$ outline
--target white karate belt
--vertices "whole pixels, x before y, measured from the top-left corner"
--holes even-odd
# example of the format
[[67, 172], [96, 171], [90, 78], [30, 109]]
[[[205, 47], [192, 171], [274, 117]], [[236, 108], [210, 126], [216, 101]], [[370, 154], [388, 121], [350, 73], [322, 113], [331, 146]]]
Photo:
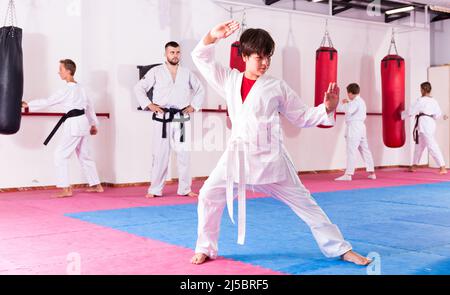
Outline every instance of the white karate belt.
[[237, 155], [239, 164], [238, 171], [239, 171], [238, 192], [238, 239], [237, 243], [241, 245], [245, 244], [246, 220], [246, 183], [245, 154], [244, 150], [245, 144], [241, 138], [237, 138], [230, 141], [228, 151], [227, 167], [226, 190], [226, 197], [229, 216], [233, 224], [235, 224], [233, 213], [234, 189], [234, 166], [236, 162], [236, 155]]

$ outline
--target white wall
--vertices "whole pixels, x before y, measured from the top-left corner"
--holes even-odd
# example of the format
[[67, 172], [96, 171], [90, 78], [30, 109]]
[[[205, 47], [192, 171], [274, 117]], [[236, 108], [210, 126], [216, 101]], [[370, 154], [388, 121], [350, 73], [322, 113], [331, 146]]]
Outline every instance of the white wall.
[[[431, 67], [428, 72], [429, 80], [432, 85], [432, 95], [437, 101], [441, 109], [442, 113], [447, 115], [450, 114], [450, 65], [445, 66]], [[435, 136], [444, 158], [445, 163], [449, 164], [450, 158], [450, 122], [441, 118], [436, 121], [436, 129]], [[429, 154], [429, 162], [431, 167], [440, 167], [439, 163], [436, 163], [433, 158]]]
[[431, 65], [439, 65], [450, 64], [450, 19], [447, 20], [435, 22], [431, 24]]
[[[61, 85], [56, 74], [57, 61], [63, 57], [71, 57], [78, 61], [79, 69], [78, 79], [85, 84], [95, 103], [98, 112], [111, 112], [111, 120], [101, 119], [100, 135], [93, 139], [93, 149], [103, 181], [116, 183], [148, 182], [150, 171], [152, 133], [149, 114], [136, 111], [136, 103], [131, 90], [137, 80], [136, 65], [163, 62], [163, 45], [170, 40], [178, 40], [184, 53], [184, 65], [196, 71], [188, 54], [206, 31], [218, 22], [229, 19], [229, 13], [207, 0], [81, 0], [79, 10], [66, 8], [79, 2], [71, 0], [32, 0], [18, 3], [19, 24], [27, 31], [24, 38], [26, 83], [25, 90], [26, 98], [46, 96]], [[310, 16], [270, 12], [257, 9], [247, 10], [248, 26], [265, 28], [271, 32], [277, 44], [270, 74], [286, 80], [308, 104], [313, 105], [315, 52], [322, 39], [324, 20]], [[389, 46], [390, 32], [388, 27], [344, 21], [329, 21], [330, 32], [339, 54], [339, 83], [343, 89], [349, 82], [359, 82], [370, 112], [381, 112], [381, 103], [379, 65]], [[16, 136], [0, 136], [0, 188], [50, 185], [55, 183], [52, 155], [58, 137], [45, 149], [41, 143], [57, 119], [24, 117], [22, 129]], [[299, 170], [324, 170], [345, 168], [345, 149], [343, 118], [339, 116], [336, 128], [325, 130], [315, 128], [300, 131], [285, 123], [286, 144]], [[192, 176], [207, 176], [221, 155], [221, 150], [205, 151], [205, 146], [212, 141], [225, 142], [227, 135], [225, 114], [195, 114], [193, 120], [195, 142], [192, 157]], [[398, 34], [399, 52], [407, 61], [407, 105], [411, 98], [418, 96], [418, 85], [427, 79], [427, 69], [430, 63], [429, 47], [415, 44], [429, 44], [429, 33], [424, 30]], [[369, 117], [367, 121], [369, 140], [377, 166], [409, 164], [412, 151], [409, 139], [402, 149], [389, 149], [382, 146], [381, 117]], [[218, 45], [217, 58], [224, 64], [228, 64], [229, 46], [236, 36]], [[214, 108], [223, 103], [209, 86], [205, 107]], [[84, 183], [78, 164], [74, 160], [71, 169], [73, 183]], [[176, 177], [176, 169], [172, 162], [171, 177]], [[0, 9], [6, 6], [7, 0], [0, 0]], [[210, 129], [220, 130], [218, 134], [206, 133]], [[290, 26], [294, 36], [288, 44]], [[240, 19], [240, 13], [234, 17]]]

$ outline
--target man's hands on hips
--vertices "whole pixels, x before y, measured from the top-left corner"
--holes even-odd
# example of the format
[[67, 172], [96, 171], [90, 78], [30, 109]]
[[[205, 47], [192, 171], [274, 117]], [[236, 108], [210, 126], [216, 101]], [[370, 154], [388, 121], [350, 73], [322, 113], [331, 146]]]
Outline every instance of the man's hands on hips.
[[183, 112], [184, 115], [190, 114], [196, 111], [195, 110], [190, 104], [189, 106], [184, 109]]
[[152, 112], [159, 114], [163, 114], [165, 112], [159, 107], [161, 106], [151, 103], [153, 104], [148, 105], [148, 109]]

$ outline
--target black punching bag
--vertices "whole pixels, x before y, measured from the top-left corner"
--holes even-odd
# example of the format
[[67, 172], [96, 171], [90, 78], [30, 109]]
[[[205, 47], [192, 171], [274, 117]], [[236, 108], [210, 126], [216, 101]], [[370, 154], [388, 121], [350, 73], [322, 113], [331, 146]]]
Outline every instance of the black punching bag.
[[21, 118], [21, 104], [23, 93], [23, 64], [22, 41], [22, 31], [19, 27], [9, 26], [0, 28], [0, 134], [14, 134], [18, 132], [20, 128]]

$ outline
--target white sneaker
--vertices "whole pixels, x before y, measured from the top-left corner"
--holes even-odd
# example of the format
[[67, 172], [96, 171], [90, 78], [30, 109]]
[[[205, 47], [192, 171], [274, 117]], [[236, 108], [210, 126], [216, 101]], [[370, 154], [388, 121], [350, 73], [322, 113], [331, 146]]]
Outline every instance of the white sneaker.
[[335, 181], [350, 181], [352, 180], [352, 176], [350, 175], [345, 174], [343, 175], [342, 176], [335, 179]]
[[376, 180], [377, 179], [375, 174], [373, 173], [374, 174], [369, 174], [368, 177], [369, 179]]

